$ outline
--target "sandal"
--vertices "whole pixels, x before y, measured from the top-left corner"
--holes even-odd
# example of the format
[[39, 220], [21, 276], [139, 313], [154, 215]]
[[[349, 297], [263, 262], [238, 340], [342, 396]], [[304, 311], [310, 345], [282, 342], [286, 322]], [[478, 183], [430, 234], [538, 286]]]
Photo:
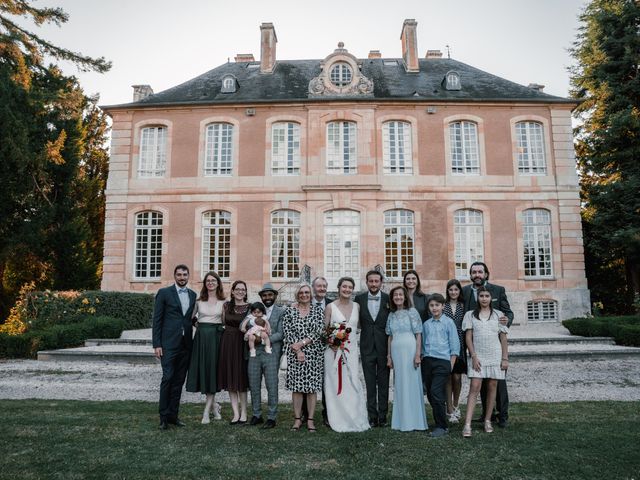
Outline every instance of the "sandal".
[[[311, 433], [315, 433], [316, 431], [315, 425], [313, 419], [307, 419], [307, 430]], [[309, 426], [309, 424], [311, 421], [312, 426]]]
[[494, 430], [492, 426], [492, 424], [490, 420], [484, 422], [484, 431], [487, 433], [492, 433]]
[[[293, 431], [298, 431], [300, 428], [302, 423], [300, 417], [294, 417], [294, 424], [291, 428], [290, 430]], [[296, 427], [296, 422], [300, 422]]]
[[465, 424], [462, 431], [462, 435], [463, 437], [468, 438], [472, 436], [472, 432], [471, 425], [469, 424]]

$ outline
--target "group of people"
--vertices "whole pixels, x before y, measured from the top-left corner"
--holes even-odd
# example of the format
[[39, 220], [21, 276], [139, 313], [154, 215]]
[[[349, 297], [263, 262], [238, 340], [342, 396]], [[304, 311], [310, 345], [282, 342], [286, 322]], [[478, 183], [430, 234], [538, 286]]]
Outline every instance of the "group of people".
[[[291, 430], [317, 431], [314, 419], [318, 395], [322, 391], [322, 417], [325, 425], [338, 432], [355, 432], [388, 425], [390, 371], [394, 372], [394, 392], [391, 428], [402, 431], [428, 430], [424, 399], [426, 393], [432, 412], [432, 438], [448, 435], [448, 424], [461, 421], [459, 403], [463, 373], [471, 380], [462, 435], [469, 438], [478, 392], [482, 396], [484, 432], [493, 432], [493, 421], [505, 428], [508, 417], [508, 396], [505, 376], [508, 366], [507, 331], [514, 318], [504, 288], [488, 282], [489, 270], [483, 262], [475, 262], [470, 268], [471, 284], [464, 287], [455, 278], [447, 283], [445, 295], [422, 293], [419, 274], [414, 269], [405, 273], [402, 284], [392, 288], [389, 294], [382, 291], [383, 275], [374, 269], [365, 274], [367, 291], [353, 296], [356, 286], [354, 278], [344, 277], [338, 281], [336, 300], [326, 297], [328, 285], [324, 277], [316, 277], [311, 285], [303, 283], [296, 290], [293, 303], [287, 307], [276, 304], [278, 292], [269, 282], [258, 292], [260, 302], [248, 303], [246, 282], [239, 280], [232, 283], [229, 301], [225, 296], [221, 279], [214, 271], [206, 273], [199, 296], [188, 288], [189, 268], [179, 264], [174, 271], [175, 284], [159, 290], [156, 296], [153, 317], [153, 344], [155, 355], [161, 361], [163, 373], [160, 389], [160, 428], [166, 430], [171, 425], [184, 426], [178, 415], [182, 387], [186, 378], [186, 390], [206, 395], [202, 424], [221, 418], [220, 406], [215, 400], [216, 392], [228, 391], [232, 412], [231, 425], [260, 425], [266, 429], [276, 427], [278, 407], [278, 375], [282, 354], [286, 356], [285, 388], [292, 392], [294, 419]], [[261, 393], [263, 377], [267, 393], [267, 416], [263, 419]], [[247, 414], [247, 391], [251, 393], [252, 417]], [[361, 370], [365, 381], [364, 390], [360, 379]]]

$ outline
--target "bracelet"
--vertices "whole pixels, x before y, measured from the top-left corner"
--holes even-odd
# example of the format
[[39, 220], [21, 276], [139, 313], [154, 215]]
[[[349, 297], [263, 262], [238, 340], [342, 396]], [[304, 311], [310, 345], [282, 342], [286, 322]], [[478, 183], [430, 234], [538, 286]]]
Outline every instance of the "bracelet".
[[508, 358], [502, 358], [502, 361], [508, 361]]

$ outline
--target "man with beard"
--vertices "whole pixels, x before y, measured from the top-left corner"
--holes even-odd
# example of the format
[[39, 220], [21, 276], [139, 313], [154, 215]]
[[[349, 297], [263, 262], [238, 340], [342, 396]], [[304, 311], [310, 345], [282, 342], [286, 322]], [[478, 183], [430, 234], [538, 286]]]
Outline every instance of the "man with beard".
[[388, 339], [386, 332], [386, 325], [389, 312], [389, 295], [380, 291], [383, 281], [382, 273], [371, 269], [366, 275], [366, 282], [368, 291], [356, 296], [355, 301], [359, 306], [359, 321], [361, 330], [360, 343], [360, 351], [367, 394], [367, 407], [370, 426], [375, 427], [386, 427], [387, 421], [390, 370], [387, 365]]
[[[501, 324], [510, 327], [513, 321], [514, 316], [509, 304], [504, 287], [494, 284], [488, 282], [490, 273], [486, 264], [482, 262], [473, 262], [470, 268], [470, 276], [471, 284], [464, 287], [462, 290], [465, 312], [476, 309], [477, 299], [476, 289], [483, 285], [491, 294], [491, 305], [493, 309], [501, 311], [504, 315], [499, 319]], [[493, 415], [498, 422], [499, 427], [503, 428], [507, 427], [509, 401], [506, 380], [498, 380], [496, 399], [496, 406], [497, 414]], [[481, 395], [483, 410], [481, 419], [485, 419], [486, 393], [486, 389], [487, 379], [484, 380], [481, 390]]]
[[275, 304], [278, 294], [271, 283], [266, 283], [258, 293], [266, 309], [265, 319], [270, 323], [271, 333], [269, 337], [271, 343], [272, 353], [265, 352], [265, 347], [261, 344], [256, 345], [256, 356], [248, 358], [248, 375], [253, 413], [248, 425], [254, 426], [264, 422], [261, 411], [261, 394], [262, 376], [264, 376], [267, 393], [268, 412], [267, 419], [262, 428], [267, 429], [274, 428], [276, 424], [278, 399], [278, 372], [282, 350], [283, 332], [281, 318], [285, 308]]
[[159, 410], [160, 420], [160, 429], [167, 430], [170, 424], [180, 427], [186, 426], [178, 417], [179, 405], [183, 386], [190, 361], [192, 345], [192, 318], [196, 300], [196, 293], [187, 287], [189, 276], [189, 268], [185, 265], [177, 265], [174, 270], [175, 284], [161, 289], [156, 293], [152, 322], [152, 340], [155, 355], [161, 362], [163, 372], [160, 388]]

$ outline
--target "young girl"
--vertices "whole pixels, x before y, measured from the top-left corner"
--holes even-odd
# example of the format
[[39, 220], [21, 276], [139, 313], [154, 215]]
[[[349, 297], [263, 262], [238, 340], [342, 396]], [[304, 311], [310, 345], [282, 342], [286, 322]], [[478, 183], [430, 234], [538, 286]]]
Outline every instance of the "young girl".
[[488, 378], [487, 403], [484, 424], [484, 432], [489, 433], [494, 432], [491, 423], [491, 413], [494, 407], [497, 387], [497, 380], [505, 378], [505, 373], [508, 367], [507, 327], [500, 324], [499, 319], [503, 312], [493, 309], [491, 305], [491, 294], [486, 287], [482, 286], [476, 290], [478, 303], [475, 310], [466, 313], [463, 322], [463, 329], [466, 333], [466, 342], [471, 358], [467, 374], [471, 381], [467, 405], [465, 424], [462, 433], [464, 437], [472, 436], [471, 423], [478, 394], [484, 378]]
[[248, 341], [250, 352], [250, 357], [256, 357], [256, 341], [260, 340], [265, 348], [265, 353], [271, 354], [272, 350], [269, 336], [271, 335], [271, 330], [269, 322], [263, 317], [266, 315], [266, 307], [260, 302], [254, 302], [250, 307], [250, 311], [252, 318], [246, 318], [240, 329], [244, 331], [248, 326], [244, 339]]
[[443, 312], [445, 315], [453, 319], [457, 329], [460, 345], [460, 351], [450, 376], [450, 379], [447, 385], [447, 414], [449, 423], [459, 423], [461, 415], [459, 407], [459, 402], [462, 385], [462, 374], [467, 372], [465, 334], [462, 329], [462, 325], [464, 314], [464, 303], [462, 297], [462, 287], [460, 283], [456, 278], [448, 281], [446, 288], [446, 297]]

